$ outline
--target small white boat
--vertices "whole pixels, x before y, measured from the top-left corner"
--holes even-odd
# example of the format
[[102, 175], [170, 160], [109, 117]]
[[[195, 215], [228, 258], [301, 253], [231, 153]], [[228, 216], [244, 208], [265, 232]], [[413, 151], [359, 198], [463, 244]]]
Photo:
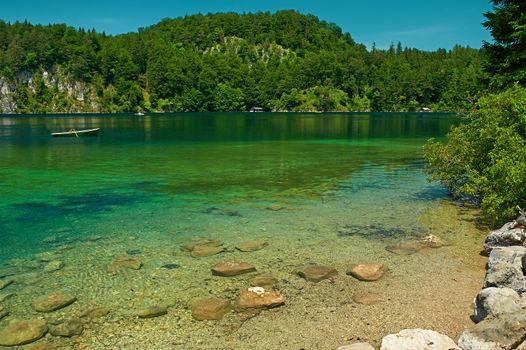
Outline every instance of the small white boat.
[[95, 128], [91, 129], [87, 129], [79, 130], [72, 129], [68, 131], [64, 132], [58, 132], [52, 133], [50, 134], [54, 137], [71, 137], [92, 136], [96, 136], [101, 128]]

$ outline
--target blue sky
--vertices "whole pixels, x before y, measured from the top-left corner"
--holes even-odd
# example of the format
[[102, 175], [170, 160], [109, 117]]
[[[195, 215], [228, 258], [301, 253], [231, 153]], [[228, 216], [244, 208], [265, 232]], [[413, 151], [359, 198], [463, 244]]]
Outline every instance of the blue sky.
[[480, 24], [484, 21], [483, 13], [492, 10], [491, 3], [487, 0], [324, 0], [192, 0], [91, 0], [85, 1], [63, 0], [6, 0], [1, 3], [0, 18], [10, 22], [27, 20], [33, 23], [64, 23], [76, 27], [92, 28], [111, 34], [117, 34], [133, 31], [156, 23], [163, 18], [174, 18], [188, 14], [231, 11], [240, 12], [274, 11], [282, 9], [294, 9], [304, 13], [313, 14], [324, 20], [335, 23], [351, 34], [354, 40], [370, 47], [374, 41], [378, 48], [385, 48], [400, 41], [403, 46], [418, 48], [424, 50], [434, 50], [440, 47], [448, 49], [457, 44], [479, 48], [483, 40], [491, 41], [490, 33]]

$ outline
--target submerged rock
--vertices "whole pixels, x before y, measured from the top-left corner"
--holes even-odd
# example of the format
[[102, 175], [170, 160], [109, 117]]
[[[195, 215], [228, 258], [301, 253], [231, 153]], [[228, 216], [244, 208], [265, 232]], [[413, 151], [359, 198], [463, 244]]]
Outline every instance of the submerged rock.
[[219, 247], [223, 245], [223, 241], [216, 239], [203, 239], [205, 240], [200, 240], [196, 242], [185, 244], [180, 247], [182, 251], [189, 251], [189, 252], [193, 251], [196, 246], [204, 246], [215, 247]]
[[69, 337], [82, 334], [84, 328], [82, 322], [79, 320], [60, 320], [56, 321], [49, 321], [49, 330], [50, 334], [54, 336]]
[[499, 229], [493, 231], [489, 233], [485, 240], [484, 247], [485, 251], [489, 254], [495, 247], [512, 246], [522, 246], [526, 239], [526, 230], [521, 227], [516, 227], [516, 222], [510, 222], [505, 224]]
[[221, 261], [216, 264], [212, 269], [212, 274], [219, 276], [224, 276], [228, 277], [243, 274], [252, 272], [256, 271], [256, 268], [248, 263], [229, 260], [224, 260], [226, 261]]
[[526, 312], [516, 312], [509, 314], [503, 314], [487, 318], [466, 330], [461, 335], [458, 344], [463, 350], [480, 350], [493, 349], [498, 350], [502, 349], [507, 350], [516, 349], [526, 338]]
[[387, 269], [385, 265], [377, 263], [371, 264], [362, 264], [356, 265], [350, 269], [350, 270], [346, 273], [361, 281], [375, 281], [381, 278], [384, 274]]
[[402, 255], [410, 255], [415, 253], [425, 248], [438, 248], [449, 245], [449, 243], [434, 235], [431, 234], [424, 237], [417, 239], [412, 239], [403, 241], [387, 246], [386, 250], [395, 254]]
[[338, 274], [337, 270], [331, 267], [324, 266], [320, 265], [309, 265], [304, 270], [297, 273], [302, 277], [309, 281], [316, 283], [334, 276]]
[[280, 293], [272, 291], [268, 291], [261, 287], [253, 287], [242, 291], [236, 301], [236, 309], [267, 309], [277, 307], [282, 305], [285, 303], [285, 299]]
[[45, 320], [24, 320], [20, 321], [15, 321], [10, 323], [0, 331], [0, 345], [9, 346], [24, 345], [35, 341], [43, 337], [47, 333], [48, 329]]
[[475, 300], [475, 306], [474, 319], [476, 322], [480, 322], [488, 316], [494, 316], [502, 314], [517, 312], [521, 310], [521, 298], [517, 292], [510, 288], [500, 288], [491, 287], [480, 290]]
[[219, 246], [217, 247], [213, 246], [201, 245], [195, 245], [191, 252], [191, 256], [194, 257], [205, 257], [215, 255], [220, 253], [224, 251], [225, 250], [224, 248]]
[[0, 282], [0, 290], [1, 290], [12, 284], [15, 281], [11, 279], [1, 279]]
[[258, 240], [254, 240], [256, 241], [251, 241], [240, 244], [236, 246], [236, 250], [237, 249], [243, 252], [251, 252], [255, 251], [260, 250], [268, 246], [268, 243], [264, 241]]
[[30, 346], [26, 348], [23, 349], [25, 350], [56, 350], [56, 347], [48, 343], [39, 343]]
[[77, 299], [76, 297], [68, 293], [59, 292], [55, 292], [44, 296], [37, 299], [34, 303], [34, 307], [36, 311], [41, 312], [51, 312], [65, 307], [75, 302]]
[[460, 349], [451, 338], [432, 330], [416, 329], [404, 329], [398, 333], [385, 336], [382, 341], [380, 350], [449, 350], [460, 350]]
[[81, 318], [88, 318], [90, 319], [102, 317], [108, 315], [111, 311], [111, 309], [106, 307], [99, 307], [95, 308], [91, 308], [83, 311], [80, 315]]
[[257, 276], [252, 279], [251, 278], [250, 284], [251, 286], [270, 287], [277, 283], [278, 281], [275, 277], [268, 275], [259, 275], [261, 276]]
[[354, 295], [352, 299], [354, 301], [359, 304], [368, 305], [373, 305], [381, 302], [382, 300], [377, 294], [371, 293], [363, 293], [365, 294], [360, 294]]
[[52, 272], [57, 271], [61, 269], [65, 266], [64, 262], [57, 260], [55, 260], [48, 263], [48, 264], [44, 266], [43, 271], [46, 272]]
[[198, 301], [193, 305], [191, 309], [193, 317], [197, 320], [219, 320], [227, 313], [231, 310], [231, 305], [230, 301], [226, 299], [214, 298], [209, 298], [205, 299], [202, 299]]
[[180, 267], [180, 265], [176, 263], [167, 263], [169, 264], [165, 264], [160, 267], [171, 270], [172, 269], [176, 269]]
[[137, 312], [137, 316], [140, 318], [152, 318], [164, 315], [168, 314], [167, 313], [167, 307], [165, 306], [153, 306], [146, 308], [142, 309]]
[[118, 256], [108, 267], [108, 272], [114, 272], [119, 269], [122, 268], [132, 269], [135, 270], [139, 270], [142, 266], [143, 265], [142, 261], [136, 258], [125, 256]]
[[9, 315], [8, 309], [7, 311], [3, 306], [1, 306], [0, 304], [0, 320], [6, 316]]

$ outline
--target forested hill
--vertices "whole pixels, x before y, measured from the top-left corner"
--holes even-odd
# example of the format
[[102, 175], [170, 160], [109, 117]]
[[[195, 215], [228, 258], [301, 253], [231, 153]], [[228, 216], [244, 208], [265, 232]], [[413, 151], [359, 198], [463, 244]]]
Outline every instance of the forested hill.
[[10, 24], [0, 21], [0, 113], [17, 113], [155, 111], [242, 111], [254, 106], [281, 111], [407, 111], [427, 107], [437, 111], [462, 111], [471, 109], [473, 102], [483, 89], [482, 56], [477, 49], [457, 47], [450, 51], [441, 49], [433, 52], [404, 48], [399, 44], [386, 50], [368, 50], [336, 25], [293, 11], [281, 11], [276, 13], [238, 14], [233, 13], [200, 15], [164, 20], [157, 24], [134, 33], [112, 36], [61, 25], [33, 25], [27, 22]]

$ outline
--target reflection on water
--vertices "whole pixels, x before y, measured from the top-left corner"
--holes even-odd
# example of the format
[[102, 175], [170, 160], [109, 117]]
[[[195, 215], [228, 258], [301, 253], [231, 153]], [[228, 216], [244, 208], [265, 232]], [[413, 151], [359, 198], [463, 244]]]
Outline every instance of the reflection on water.
[[[58, 313], [64, 319], [74, 318], [90, 307], [101, 306], [114, 310], [107, 318], [89, 325], [90, 329], [75, 340], [49, 336], [45, 339], [58, 347], [144, 349], [336, 348], [350, 334], [376, 342], [388, 332], [397, 332], [402, 328], [434, 328], [453, 337], [465, 326], [473, 294], [479, 287], [483, 266], [473, 255], [480, 249], [480, 234], [466, 218], [473, 214], [461, 212], [444, 200], [446, 194], [443, 188], [427, 181], [422, 172], [421, 146], [430, 137], [442, 138], [458, 119], [451, 115], [425, 114], [323, 114], [225, 113], [221, 114], [192, 114], [45, 116], [0, 118], [0, 276], [13, 276], [17, 281], [5, 289], [17, 295], [3, 303], [15, 318], [37, 317], [31, 306], [34, 296], [65, 289], [78, 296], [78, 302]], [[240, 290], [247, 287], [253, 275], [231, 278], [211, 276], [210, 268], [221, 259], [234, 259], [253, 263], [260, 273], [273, 275], [278, 281], [275, 288], [287, 298], [285, 310], [251, 315], [231, 313], [218, 323], [200, 323], [192, 319], [189, 306], [195, 298], [220, 297], [234, 301]], [[403, 239], [416, 239], [431, 233], [451, 242], [449, 246], [402, 257], [384, 249]], [[384, 262], [393, 270], [379, 282], [363, 284], [344, 274], [351, 263]], [[340, 273], [331, 283], [312, 284], [298, 277], [297, 271], [312, 262], [334, 266]], [[218, 255], [196, 258], [180, 248], [199, 239], [220, 240], [225, 248]], [[137, 307], [172, 304], [168, 315], [138, 325], [132, 311]], [[107, 267], [116, 257], [128, 254], [144, 262], [140, 270], [108, 275]], [[98, 137], [82, 138], [51, 138], [50, 131], [101, 127]], [[236, 250], [236, 244], [259, 239], [269, 243], [263, 250], [247, 253]], [[382, 301], [376, 306], [352, 302], [354, 295], [375, 292]], [[43, 271], [51, 259], [64, 263], [64, 267], [50, 273]], [[455, 271], [456, 279], [452, 283], [449, 271]], [[340, 320], [362, 320], [346, 323]]]

